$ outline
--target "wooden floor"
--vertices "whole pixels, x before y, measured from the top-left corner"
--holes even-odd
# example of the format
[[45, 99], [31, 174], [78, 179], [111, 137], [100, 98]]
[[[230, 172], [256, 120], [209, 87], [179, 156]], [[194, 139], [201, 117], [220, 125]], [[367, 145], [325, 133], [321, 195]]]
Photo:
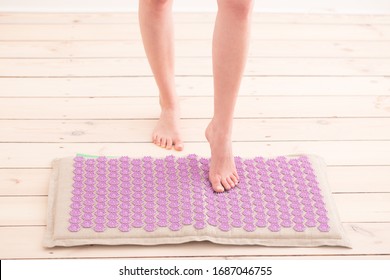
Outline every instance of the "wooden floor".
[[[103, 155], [146, 155], [163, 156], [171, 153], [148, 143], [159, 114], [157, 90], [143, 50], [136, 14], [0, 14], [0, 259], [29, 258], [157, 258], [175, 257], [188, 258], [289, 258], [390, 258], [390, 16], [257, 14], [254, 18], [250, 55], [237, 105], [234, 126], [234, 154], [245, 156], [260, 154], [267, 156], [294, 153], [313, 153], [321, 156], [327, 161], [329, 181], [345, 229], [352, 242], [353, 249], [335, 248], [275, 248], [252, 246], [223, 246], [205, 242], [150, 247], [136, 246], [106, 247], [102, 246], [44, 249], [41, 244], [45, 225], [48, 182], [51, 160], [57, 157], [71, 156], [78, 152]], [[204, 137], [204, 129], [212, 115], [213, 101], [211, 62], [211, 42], [214, 14], [176, 14], [177, 87], [182, 106], [182, 127], [185, 143], [184, 154], [195, 153], [209, 156], [208, 144]]]

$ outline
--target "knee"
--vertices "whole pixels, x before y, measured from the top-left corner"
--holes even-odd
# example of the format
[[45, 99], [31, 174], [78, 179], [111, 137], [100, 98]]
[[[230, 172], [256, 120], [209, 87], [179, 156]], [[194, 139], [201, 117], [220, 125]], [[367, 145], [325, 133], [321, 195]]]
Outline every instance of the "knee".
[[250, 16], [252, 12], [254, 3], [254, 0], [218, 0], [218, 7], [219, 11], [229, 13], [235, 16], [240, 19], [248, 19]]
[[168, 8], [170, 8], [171, 4], [172, 4], [172, 0], [139, 0], [141, 5], [142, 4], [149, 6], [151, 8], [157, 10], [155, 11], [160, 11], [164, 10]]

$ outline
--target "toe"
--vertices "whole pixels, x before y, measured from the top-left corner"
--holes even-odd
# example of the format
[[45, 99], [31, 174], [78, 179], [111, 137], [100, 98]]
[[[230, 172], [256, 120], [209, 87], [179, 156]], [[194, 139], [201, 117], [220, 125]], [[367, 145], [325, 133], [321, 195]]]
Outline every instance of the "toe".
[[174, 142], [174, 146], [175, 150], [180, 151], [184, 150], [183, 149], [183, 144], [181, 140], [175, 140]]
[[221, 182], [223, 186], [226, 190], [230, 190], [231, 188], [230, 184], [229, 184], [225, 178], [221, 180]]
[[157, 136], [155, 142], [156, 140], [155, 144], [159, 146], [161, 146], [161, 137]]
[[238, 184], [238, 180], [234, 174], [233, 173], [230, 177], [230, 178], [233, 182], [235, 186], [236, 185]]
[[171, 138], [167, 138], [166, 145], [166, 149], [171, 149], [172, 147], [172, 139]]
[[237, 183], [239, 181], [239, 177], [237, 171], [235, 170], [234, 169], [233, 174], [236, 178], [237, 179]]
[[224, 191], [224, 187], [221, 184], [220, 180], [218, 178], [214, 178], [216, 179], [211, 180], [212, 187], [215, 192], [222, 192]]
[[226, 180], [232, 189], [234, 187], [235, 185], [235, 184], [231, 178], [229, 177], [227, 177]]
[[163, 137], [162, 136], [160, 146], [163, 148], [167, 147], [166, 146], [166, 139], [167, 138]]

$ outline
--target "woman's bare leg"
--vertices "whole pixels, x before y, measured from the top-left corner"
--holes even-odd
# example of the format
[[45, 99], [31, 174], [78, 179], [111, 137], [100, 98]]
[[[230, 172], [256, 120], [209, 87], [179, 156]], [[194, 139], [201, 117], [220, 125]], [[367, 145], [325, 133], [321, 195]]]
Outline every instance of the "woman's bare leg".
[[179, 101], [175, 90], [174, 71], [174, 35], [172, 15], [172, 0], [139, 0], [139, 16], [140, 28], [146, 54], [159, 89], [161, 112], [160, 118], [152, 134], [152, 142], [159, 146], [169, 149], [173, 147], [177, 150], [183, 150], [183, 145], [179, 129], [180, 114]]
[[211, 159], [209, 175], [209, 179], [215, 192], [220, 192], [233, 188], [238, 182], [239, 178], [236, 169], [232, 152], [231, 136], [234, 110], [242, 76], [246, 61], [249, 43], [250, 26], [250, 22], [253, 5], [253, 0], [218, 0], [218, 12], [216, 20], [213, 38], [213, 63], [214, 85], [214, 114], [212, 119], [205, 132], [206, 137], [209, 142], [211, 150]]

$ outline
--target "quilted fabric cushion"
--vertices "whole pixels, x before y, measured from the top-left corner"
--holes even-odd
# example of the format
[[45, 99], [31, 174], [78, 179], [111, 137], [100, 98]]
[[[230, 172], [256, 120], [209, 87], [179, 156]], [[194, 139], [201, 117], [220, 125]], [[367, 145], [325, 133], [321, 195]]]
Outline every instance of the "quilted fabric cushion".
[[260, 156], [249, 158], [234, 157], [240, 180], [239, 184], [232, 190], [222, 193], [214, 193], [208, 179], [209, 159], [190, 154], [184, 157], [175, 157], [171, 155], [164, 158], [155, 158], [148, 156], [142, 158], [78, 156], [54, 160], [50, 184], [47, 229], [43, 244], [48, 247], [93, 244], [115, 245], [126, 244], [152, 245], [206, 240], [221, 244], [280, 246], [349, 246], [330, 194], [325, 172], [326, 164], [320, 157], [313, 155], [289, 155], [272, 158], [264, 158]]

